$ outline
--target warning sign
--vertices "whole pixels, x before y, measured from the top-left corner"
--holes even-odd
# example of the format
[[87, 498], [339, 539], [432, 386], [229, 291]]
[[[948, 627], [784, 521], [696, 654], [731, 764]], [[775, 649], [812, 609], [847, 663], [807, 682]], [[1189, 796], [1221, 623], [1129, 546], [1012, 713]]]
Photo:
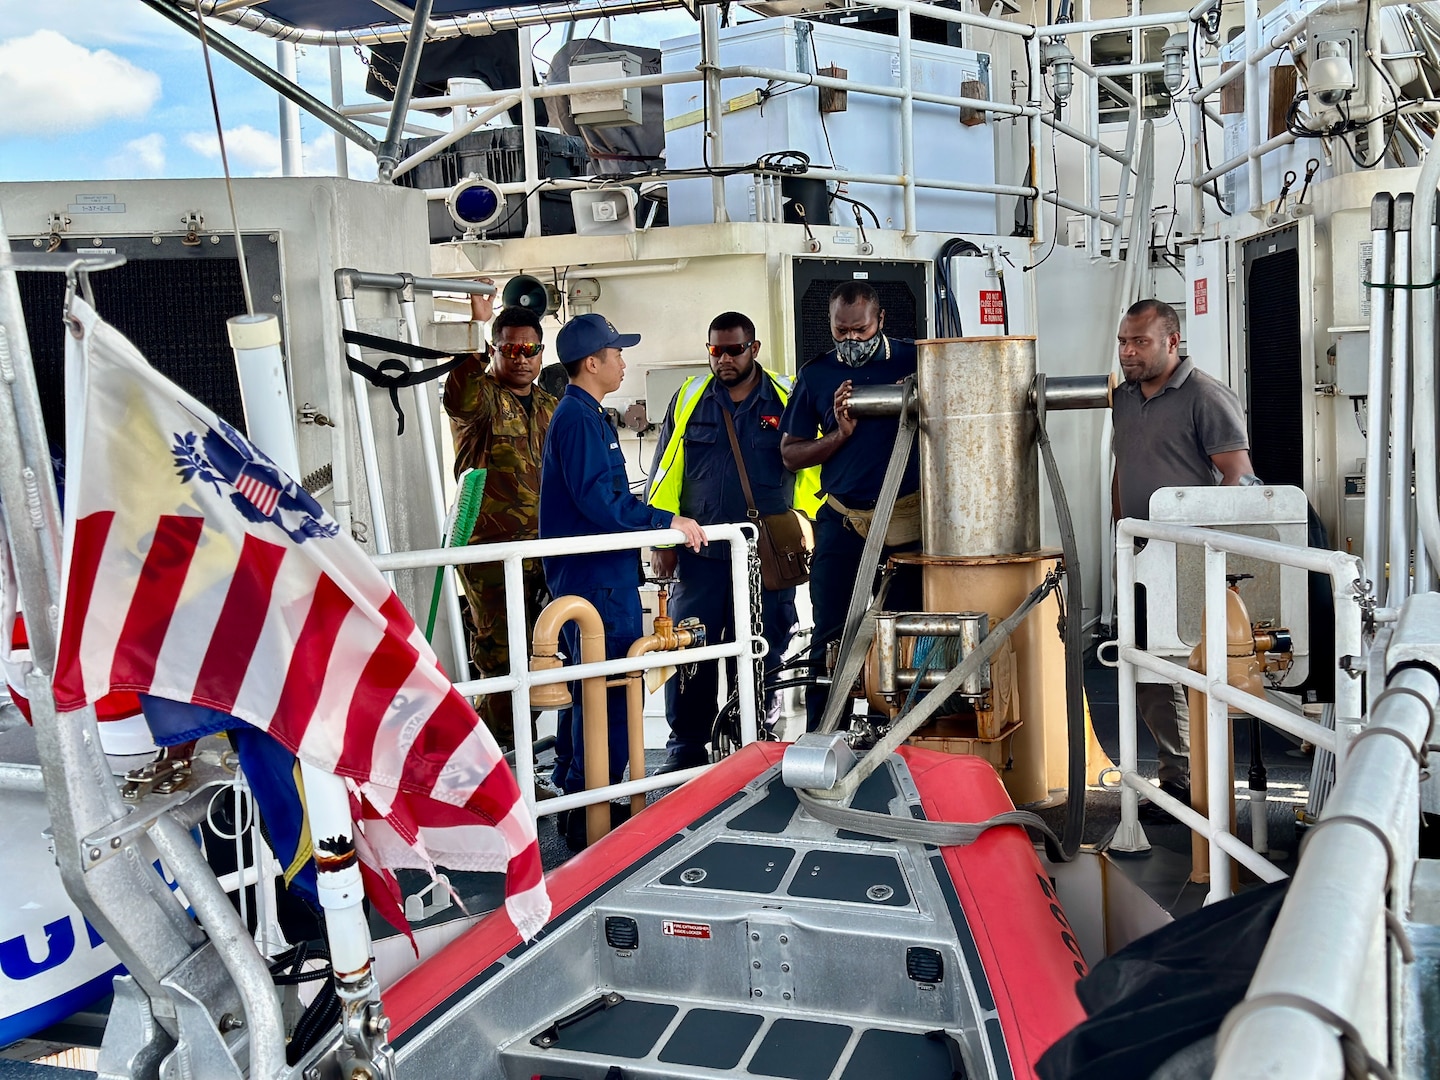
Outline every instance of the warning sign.
[[1196, 315], [1203, 315], [1208, 313], [1208, 278], [1197, 278], [1194, 283], [1192, 313]]
[[686, 938], [701, 939], [710, 939], [712, 935], [710, 924], [671, 920], [662, 920], [662, 931], [664, 935]]
[[999, 290], [979, 290], [979, 303], [980, 321], [982, 325], [1003, 325], [1005, 320], [1004, 301], [1004, 293]]

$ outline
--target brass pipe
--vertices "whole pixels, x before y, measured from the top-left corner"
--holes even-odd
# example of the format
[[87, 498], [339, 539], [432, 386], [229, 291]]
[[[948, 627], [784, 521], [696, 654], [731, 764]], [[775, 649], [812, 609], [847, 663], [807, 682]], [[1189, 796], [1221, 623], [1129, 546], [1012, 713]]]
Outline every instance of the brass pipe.
[[[653, 633], [634, 642], [627, 652], [627, 658], [633, 658], [657, 651], [668, 651], [696, 644], [696, 635], [689, 629], [674, 630], [673, 620], [668, 616], [668, 592], [662, 586], [657, 595], [657, 613], [653, 621]], [[634, 670], [626, 674], [627, 721], [630, 753], [631, 778], [636, 779], [645, 775], [644, 741], [643, 736], [644, 670]], [[632, 815], [645, 809], [646, 797], [642, 792], [631, 796]]]
[[[553, 599], [540, 614], [535, 624], [530, 665], [532, 671], [551, 669], [561, 666], [558, 654], [559, 631], [564, 624], [573, 620], [580, 629], [581, 663], [600, 663], [606, 659], [604, 623], [593, 604], [579, 596], [567, 595]], [[608, 746], [608, 711], [606, 699], [606, 680], [602, 675], [582, 679], [582, 733], [584, 745], [584, 776], [586, 790], [608, 786], [609, 757]], [[609, 831], [610, 817], [608, 801], [586, 806], [587, 836], [592, 844]], [[569, 695], [565, 693], [560, 705], [570, 705]], [[554, 707], [554, 697], [548, 699], [544, 707]], [[643, 748], [641, 754], [643, 776]]]

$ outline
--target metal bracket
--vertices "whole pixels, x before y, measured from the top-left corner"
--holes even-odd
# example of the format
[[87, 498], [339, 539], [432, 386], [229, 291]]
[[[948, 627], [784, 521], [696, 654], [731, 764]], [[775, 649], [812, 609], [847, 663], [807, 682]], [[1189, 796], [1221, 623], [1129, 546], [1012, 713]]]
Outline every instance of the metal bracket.
[[190, 757], [171, 758], [167, 747], [161, 757], [126, 774], [121, 796], [128, 802], [134, 802], [149, 794], [169, 795], [183, 787], [191, 778], [192, 774]]
[[90, 870], [117, 854], [130, 842], [149, 829], [161, 816], [182, 806], [198, 793], [198, 791], [187, 791], [146, 807], [137, 807], [115, 823], [105, 832], [90, 835], [81, 841], [81, 865], [83, 870]]
[[198, 210], [186, 211], [180, 222], [187, 232], [181, 242], [186, 246], [197, 246], [201, 243], [199, 235], [199, 231], [204, 228], [204, 220], [202, 212]]

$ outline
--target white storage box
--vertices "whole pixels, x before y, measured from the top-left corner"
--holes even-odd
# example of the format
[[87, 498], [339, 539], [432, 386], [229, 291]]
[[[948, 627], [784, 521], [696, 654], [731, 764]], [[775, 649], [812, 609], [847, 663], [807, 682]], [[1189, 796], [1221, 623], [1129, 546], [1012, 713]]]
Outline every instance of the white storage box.
[[[794, 84], [773, 86], [776, 94], [760, 105], [744, 103], [745, 96], [766, 86], [765, 79], [724, 79], [721, 95], [728, 107], [722, 126], [725, 165], [745, 163], [768, 153], [790, 149], [804, 151], [815, 166], [830, 166], [832, 147], [836, 166], [856, 173], [901, 174], [900, 100], [850, 91], [847, 110], [820, 117], [817, 88], [787, 89]], [[719, 53], [721, 67], [749, 66], [812, 74], [819, 67], [839, 66], [855, 84], [900, 87], [899, 39], [858, 29], [775, 17], [721, 30]], [[989, 184], [996, 177], [993, 120], [969, 128], [960, 123], [959, 108], [917, 101], [913, 106], [916, 177]], [[959, 97], [963, 82], [974, 80], [992, 86], [988, 54], [926, 42], [911, 42], [912, 90]], [[996, 228], [995, 195], [917, 187], [917, 228], [922, 231], [993, 233]], [[701, 82], [665, 85], [666, 161], [670, 168], [703, 167]], [[711, 180], [697, 179], [669, 183], [670, 224], [709, 223], [712, 219]], [[849, 184], [846, 194], [873, 207], [882, 228], [903, 228], [903, 190], [897, 185]], [[737, 175], [726, 179], [727, 208], [732, 221], [757, 220], [753, 176]], [[662, 72], [693, 70], [700, 60], [698, 35], [662, 42]], [[852, 206], [836, 201], [831, 214], [835, 224], [854, 225]]]

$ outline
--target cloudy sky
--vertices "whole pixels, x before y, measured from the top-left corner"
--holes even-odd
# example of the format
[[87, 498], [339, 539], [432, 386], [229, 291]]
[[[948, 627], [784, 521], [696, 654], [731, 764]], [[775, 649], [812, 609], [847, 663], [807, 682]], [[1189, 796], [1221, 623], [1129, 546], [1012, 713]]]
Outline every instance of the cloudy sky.
[[[0, 0], [0, 181], [220, 176], [218, 145], [201, 51], [197, 40], [135, 0]], [[232, 173], [243, 176], [279, 175], [278, 98], [221, 56], [212, 59]], [[694, 22], [682, 12], [615, 19], [614, 38], [644, 45], [693, 31]], [[328, 128], [302, 113], [305, 171], [314, 174], [334, 173], [334, 140]], [[329, 54], [324, 48], [301, 49], [297, 68], [301, 85], [324, 101], [330, 98]], [[271, 40], [218, 24], [216, 29], [273, 65], [276, 46]], [[344, 56], [346, 101], [361, 102], [366, 72], [361, 58], [349, 50]], [[350, 172], [357, 177], [374, 178], [374, 159], [351, 147]], [[543, 60], [560, 43], [558, 29], [539, 44], [536, 54]], [[430, 127], [446, 127], [445, 119], [416, 117]]]

